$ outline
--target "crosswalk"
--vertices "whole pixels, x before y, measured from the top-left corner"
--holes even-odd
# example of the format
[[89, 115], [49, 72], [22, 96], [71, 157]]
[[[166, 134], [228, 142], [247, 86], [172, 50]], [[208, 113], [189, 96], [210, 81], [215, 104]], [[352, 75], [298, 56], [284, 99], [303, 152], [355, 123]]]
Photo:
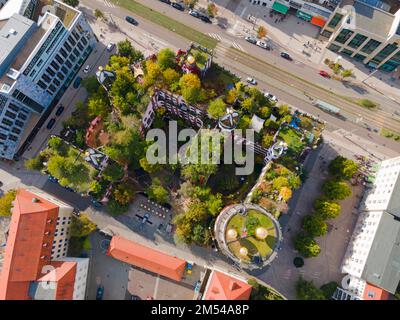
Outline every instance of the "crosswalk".
[[114, 4], [109, 0], [103, 0], [104, 4], [108, 7], [112, 8], [116, 8], [115, 4]]
[[[209, 36], [219, 41], [229, 42], [230, 41], [223, 38], [218, 34], [214, 33], [208, 33]], [[233, 41], [231, 42], [231, 46], [232, 46], [237, 49], [241, 51], [246, 52], [241, 45]]]

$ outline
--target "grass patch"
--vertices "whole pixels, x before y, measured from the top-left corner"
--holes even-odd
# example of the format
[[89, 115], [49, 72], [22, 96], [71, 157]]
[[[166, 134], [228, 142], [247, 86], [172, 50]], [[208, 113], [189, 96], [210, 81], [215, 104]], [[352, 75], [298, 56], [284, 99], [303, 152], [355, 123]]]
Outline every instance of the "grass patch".
[[291, 149], [295, 154], [299, 154], [303, 149], [305, 145], [305, 142], [301, 140], [300, 134], [298, 133], [293, 129], [289, 127], [285, 126], [280, 130], [279, 135], [287, 144], [289, 149]]
[[396, 141], [400, 141], [400, 134], [394, 132], [385, 128], [382, 128], [381, 132], [380, 133], [381, 135], [385, 137], [390, 138]]
[[368, 99], [358, 99], [360, 100], [356, 100], [356, 103], [361, 106], [368, 109], [373, 110], [377, 109], [379, 106], [380, 105]]
[[[234, 255], [238, 257], [242, 258], [243, 261], [249, 262], [251, 261], [251, 257], [259, 253], [263, 259], [267, 258], [272, 252], [275, 246], [276, 242], [276, 231], [273, 223], [271, 219], [267, 216], [255, 210], [248, 210], [246, 218], [240, 215], [236, 215], [228, 222], [227, 230], [234, 228], [238, 234], [237, 240], [230, 242], [228, 246]], [[268, 230], [268, 235], [266, 239], [262, 240], [250, 235], [242, 238], [242, 234], [243, 235], [247, 217], [254, 217], [258, 219], [260, 223], [259, 226], [263, 227]], [[239, 252], [239, 251], [242, 246], [248, 249], [248, 257], [242, 257]]]
[[[217, 40], [194, 29], [169, 17], [137, 2], [132, 0], [119, 0], [118, 4], [143, 18], [151, 21], [163, 27], [168, 29], [189, 40], [197, 43], [201, 45], [210, 49], [213, 49], [217, 46], [218, 42]], [[116, 3], [116, 1], [112, 0], [112, 2]]]

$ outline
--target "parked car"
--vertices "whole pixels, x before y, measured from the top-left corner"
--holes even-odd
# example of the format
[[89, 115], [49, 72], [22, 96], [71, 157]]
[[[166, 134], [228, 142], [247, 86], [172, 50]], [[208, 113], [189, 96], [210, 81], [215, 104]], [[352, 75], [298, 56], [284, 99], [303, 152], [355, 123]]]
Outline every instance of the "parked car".
[[78, 88], [82, 80], [82, 78], [78, 76], [75, 80], [73, 84], [73, 86], [76, 90]]
[[171, 4], [171, 1], [169, 0], [158, 0], [160, 1], [167, 4]]
[[60, 116], [64, 110], [64, 106], [60, 105], [62, 106], [59, 106], [55, 114], [56, 116]]
[[47, 125], [46, 128], [50, 130], [54, 125], [56, 121], [56, 120], [57, 119], [54, 118], [50, 119], [50, 120]]
[[103, 285], [99, 285], [97, 288], [96, 295], [96, 300], [101, 300], [103, 299], [104, 291], [104, 287]]
[[280, 56], [287, 60], [291, 61], [294, 59], [286, 52], [282, 52], [281, 51]]
[[260, 40], [259, 39], [256, 43], [256, 45], [264, 49], [269, 50], [270, 50], [270, 47], [267, 45], [268, 44]]
[[265, 92], [264, 95], [267, 99], [273, 102], [278, 102], [278, 101], [277, 97], [271, 94], [272, 93]]
[[212, 22], [208, 16], [202, 15], [201, 14], [200, 18], [203, 22], [208, 23], [212, 23]]
[[253, 85], [257, 85], [257, 81], [253, 78], [249, 77], [247, 77], [246, 81], [251, 84]]
[[321, 75], [321, 76], [326, 78], [330, 78], [330, 74], [328, 72], [321, 70], [319, 71], [319, 75]]
[[184, 11], [185, 9], [185, 7], [180, 3], [172, 2], [171, 5], [173, 7], [176, 9], [181, 10], [179, 11]]
[[115, 46], [115, 44], [111, 42], [107, 45], [107, 51], [111, 52], [113, 50]]
[[253, 37], [249, 36], [247, 36], [246, 35], [245, 40], [253, 44], [257, 44], [257, 39]]
[[192, 17], [200, 18], [202, 16], [198, 11], [194, 10], [190, 9], [192, 10], [189, 10], [189, 15], [194, 16]]
[[90, 65], [86, 65], [86, 66], [83, 71], [84, 73], [88, 73], [90, 70]]
[[125, 20], [129, 23], [134, 25], [137, 26], [138, 24], [137, 19], [136, 21], [133, 17], [127, 16], [126, 16]]

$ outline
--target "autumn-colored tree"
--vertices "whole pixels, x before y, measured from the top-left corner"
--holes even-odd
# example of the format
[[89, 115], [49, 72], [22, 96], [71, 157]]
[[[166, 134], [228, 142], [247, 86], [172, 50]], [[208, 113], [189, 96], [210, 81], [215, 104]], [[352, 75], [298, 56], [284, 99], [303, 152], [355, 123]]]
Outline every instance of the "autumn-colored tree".
[[209, 3], [207, 7], [207, 11], [210, 17], [214, 17], [216, 16], [218, 11], [218, 7], [213, 3]]
[[266, 36], [267, 32], [266, 28], [262, 26], [259, 26], [258, 30], [257, 31], [257, 37], [260, 39], [264, 38]]
[[182, 76], [179, 82], [179, 87], [180, 85], [182, 95], [186, 102], [194, 104], [195, 103], [199, 100], [199, 98], [201, 90], [201, 83], [199, 77], [195, 74], [190, 73]]
[[210, 102], [208, 110], [208, 112], [212, 117], [217, 118], [221, 117], [221, 116], [225, 115], [226, 111], [226, 105], [224, 101], [220, 98]]
[[286, 187], [283, 187], [280, 189], [279, 196], [282, 197], [283, 202], [284, 201], [286, 201], [290, 199], [292, 195], [292, 190], [290, 188]]

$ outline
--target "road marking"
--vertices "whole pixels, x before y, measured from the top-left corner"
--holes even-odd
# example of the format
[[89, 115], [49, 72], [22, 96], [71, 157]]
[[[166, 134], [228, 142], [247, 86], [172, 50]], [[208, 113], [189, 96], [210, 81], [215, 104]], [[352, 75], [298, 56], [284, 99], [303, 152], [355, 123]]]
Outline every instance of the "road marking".
[[239, 50], [243, 52], [245, 52], [245, 51], [240, 45], [235, 42], [232, 42], [233, 47], [234, 47]]
[[104, 4], [108, 7], [112, 8], [116, 8], [116, 6], [109, 0], [103, 0]]
[[244, 7], [240, 15], [240, 18], [242, 18], [247, 9], [247, 7]]
[[213, 33], [208, 33], [209, 36], [217, 40], [222, 41], [222, 37], [217, 34]]

